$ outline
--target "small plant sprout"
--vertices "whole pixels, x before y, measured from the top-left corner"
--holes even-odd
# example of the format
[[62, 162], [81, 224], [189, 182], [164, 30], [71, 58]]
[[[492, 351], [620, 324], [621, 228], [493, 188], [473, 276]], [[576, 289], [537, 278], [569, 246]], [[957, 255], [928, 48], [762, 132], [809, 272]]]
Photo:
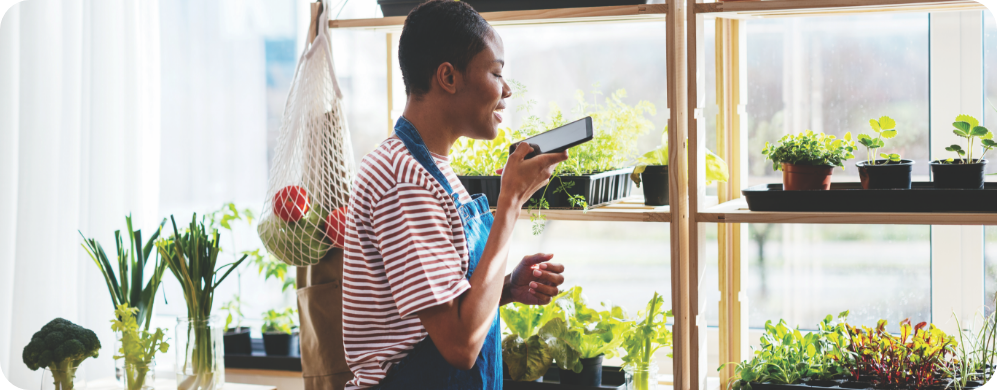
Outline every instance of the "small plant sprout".
[[[872, 129], [878, 136], [874, 138], [866, 134], [859, 134], [857, 137], [858, 142], [867, 148], [868, 154], [868, 163], [871, 165], [876, 165], [876, 157], [879, 149], [885, 146], [884, 139], [891, 139], [897, 135], [896, 124], [895, 120], [887, 116], [882, 116], [878, 121], [875, 119], [870, 119], [870, 125]], [[884, 164], [891, 162], [895, 162], [900, 161], [900, 154], [878, 154], [881, 157], [887, 160]]]
[[[982, 160], [986, 153], [997, 146], [997, 142], [993, 141], [993, 134], [986, 128], [979, 125], [979, 121], [975, 118], [969, 115], [959, 115], [953, 124], [954, 128], [953, 133], [958, 136], [967, 139], [967, 147], [964, 151], [961, 146], [955, 144], [945, 148], [948, 151], [957, 153], [960, 158], [964, 157], [963, 164], [971, 164], [978, 160]], [[981, 145], [983, 152], [978, 158], [974, 158], [974, 142], [978, 137], [981, 141]], [[953, 163], [954, 159], [947, 159], [945, 162]]]

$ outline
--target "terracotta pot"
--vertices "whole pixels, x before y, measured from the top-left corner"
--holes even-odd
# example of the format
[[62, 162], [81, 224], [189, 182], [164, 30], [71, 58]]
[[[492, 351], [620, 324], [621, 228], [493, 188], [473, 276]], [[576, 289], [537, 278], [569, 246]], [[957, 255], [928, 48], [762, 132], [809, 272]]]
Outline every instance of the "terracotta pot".
[[834, 166], [795, 165], [786, 163], [782, 163], [783, 179], [783, 189], [787, 191], [806, 190], [829, 190]]

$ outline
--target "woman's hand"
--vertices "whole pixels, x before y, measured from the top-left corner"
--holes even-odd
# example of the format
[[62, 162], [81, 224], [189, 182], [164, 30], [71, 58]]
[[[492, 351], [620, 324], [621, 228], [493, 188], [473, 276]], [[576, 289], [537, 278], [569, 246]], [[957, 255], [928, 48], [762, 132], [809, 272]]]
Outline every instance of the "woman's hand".
[[526, 156], [534, 150], [526, 143], [519, 143], [514, 152], [510, 155], [506, 165], [502, 172], [501, 187], [499, 198], [499, 207], [506, 206], [519, 210], [525, 202], [538, 190], [548, 183], [558, 163], [565, 161], [568, 157], [567, 151], [559, 153], [543, 154], [527, 160]]
[[563, 283], [565, 277], [561, 275], [564, 271], [564, 265], [547, 262], [554, 256], [550, 254], [537, 254], [530, 256], [524, 257], [521, 262], [517, 265], [510, 276], [503, 303], [516, 302], [532, 305], [545, 305], [550, 303], [553, 297], [559, 293], [558, 286]]

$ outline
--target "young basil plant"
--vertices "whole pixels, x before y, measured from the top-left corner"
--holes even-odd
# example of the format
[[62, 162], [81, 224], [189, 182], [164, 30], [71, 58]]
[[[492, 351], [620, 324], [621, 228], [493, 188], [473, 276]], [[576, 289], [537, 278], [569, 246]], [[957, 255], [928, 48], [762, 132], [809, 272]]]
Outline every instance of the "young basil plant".
[[[983, 159], [987, 152], [997, 146], [997, 142], [993, 141], [993, 134], [986, 128], [979, 125], [979, 121], [975, 118], [969, 115], [958, 115], [953, 125], [956, 128], [952, 131], [956, 135], [967, 140], [967, 147], [964, 151], [960, 145], [955, 144], [945, 148], [948, 151], [957, 153], [963, 164], [970, 164]], [[974, 142], [978, 137], [981, 141], [981, 145], [983, 152], [978, 158], [974, 158]], [[947, 159], [942, 163], [955, 163], [953, 159]]]
[[[884, 139], [892, 139], [897, 135], [896, 124], [895, 120], [887, 116], [882, 116], [878, 121], [875, 119], [870, 119], [870, 125], [872, 129], [878, 136], [874, 138], [866, 134], [859, 134], [857, 137], [858, 142], [867, 148], [869, 165], [876, 165], [877, 161], [875, 157], [879, 149], [885, 146]], [[899, 154], [885, 154], [877, 154], [886, 160], [884, 164], [891, 162], [899, 162], [901, 158]]]

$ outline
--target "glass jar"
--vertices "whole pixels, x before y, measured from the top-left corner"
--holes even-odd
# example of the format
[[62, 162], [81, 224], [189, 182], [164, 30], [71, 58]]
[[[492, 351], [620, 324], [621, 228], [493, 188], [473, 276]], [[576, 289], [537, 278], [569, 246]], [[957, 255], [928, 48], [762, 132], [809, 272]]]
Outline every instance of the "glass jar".
[[224, 325], [216, 315], [205, 319], [178, 318], [175, 330], [175, 343], [173, 347], [176, 354], [176, 378], [178, 390], [219, 390], [223, 385], [225, 380], [224, 375], [224, 353], [222, 332]]
[[[118, 385], [124, 387], [123, 377], [124, 378], [124, 359], [114, 359], [115, 377]], [[112, 356], [121, 354], [122, 346], [121, 338], [122, 336], [121, 332], [114, 332], [115, 336], [115, 341], [114, 346], [112, 352]]]
[[658, 382], [657, 378], [659, 367], [653, 360], [648, 365], [638, 364], [625, 367], [626, 387], [627, 390], [656, 390]]
[[[139, 363], [123, 363], [123, 388], [126, 390], [150, 390], [154, 389], [155, 377], [155, 359], [147, 364]], [[118, 359], [123, 362], [125, 359]]]
[[86, 384], [84, 370], [79, 365], [73, 367], [60, 370], [52, 370], [45, 368], [43, 373], [41, 385], [41, 390], [81, 390], [86, 388]]

